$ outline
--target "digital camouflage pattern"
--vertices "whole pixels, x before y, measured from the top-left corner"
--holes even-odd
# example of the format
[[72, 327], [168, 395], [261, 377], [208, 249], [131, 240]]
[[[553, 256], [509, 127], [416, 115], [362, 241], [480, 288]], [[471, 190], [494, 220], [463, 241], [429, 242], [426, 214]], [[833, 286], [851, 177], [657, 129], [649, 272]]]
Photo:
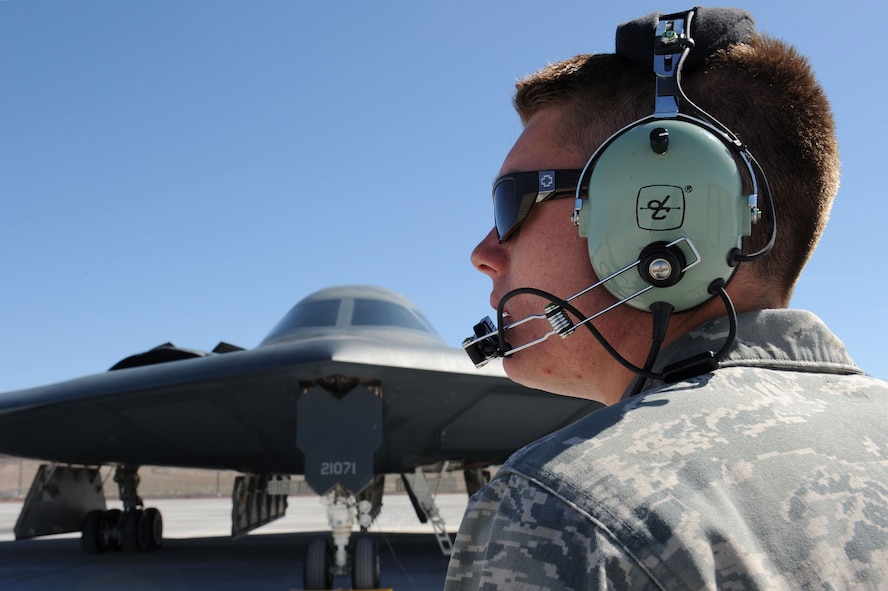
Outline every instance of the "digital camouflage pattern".
[[[734, 589], [799, 590], [888, 589], [888, 383], [862, 375], [838, 340], [815, 315], [802, 311], [773, 310], [741, 314], [737, 342], [718, 371], [671, 385], [656, 384], [642, 394], [596, 412], [516, 453], [485, 488], [471, 499], [458, 535], [447, 578], [447, 589], [566, 589], [673, 590]], [[720, 319], [688, 334], [662, 352], [660, 367], [705, 350], [718, 350], [727, 334], [727, 319]]]

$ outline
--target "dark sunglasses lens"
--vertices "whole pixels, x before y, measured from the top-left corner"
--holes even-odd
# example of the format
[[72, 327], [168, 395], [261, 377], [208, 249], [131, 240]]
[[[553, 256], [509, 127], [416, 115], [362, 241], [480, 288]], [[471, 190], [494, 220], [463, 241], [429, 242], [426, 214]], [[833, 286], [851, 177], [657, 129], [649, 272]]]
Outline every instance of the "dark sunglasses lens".
[[495, 185], [493, 196], [495, 223], [499, 239], [502, 241], [520, 220], [517, 219], [519, 205], [516, 184], [514, 179], [503, 179]]

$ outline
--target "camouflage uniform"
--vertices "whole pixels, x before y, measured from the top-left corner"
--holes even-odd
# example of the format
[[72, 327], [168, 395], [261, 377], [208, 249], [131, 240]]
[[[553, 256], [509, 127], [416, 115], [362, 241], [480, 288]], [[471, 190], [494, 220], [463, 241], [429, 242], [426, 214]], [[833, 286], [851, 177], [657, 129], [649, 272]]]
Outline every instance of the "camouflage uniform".
[[[888, 589], [888, 383], [861, 375], [840, 342], [815, 315], [802, 311], [772, 310], [741, 314], [737, 343], [717, 371], [671, 385], [658, 384], [640, 395], [598, 411], [522, 449], [505, 464], [494, 480], [471, 499], [458, 535], [447, 578], [447, 589], [670, 589], [694, 590], [709, 589]], [[691, 332], [662, 352], [659, 367], [701, 351], [719, 349], [728, 331], [724, 317]]]

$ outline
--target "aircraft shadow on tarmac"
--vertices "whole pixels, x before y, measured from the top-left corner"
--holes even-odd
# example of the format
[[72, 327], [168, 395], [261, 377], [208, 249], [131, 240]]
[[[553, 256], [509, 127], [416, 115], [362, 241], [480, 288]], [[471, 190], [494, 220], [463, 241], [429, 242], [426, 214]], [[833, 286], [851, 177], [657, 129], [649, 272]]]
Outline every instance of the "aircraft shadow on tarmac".
[[[0, 588], [26, 591], [62, 589], [68, 591], [205, 589], [209, 590], [248, 589], [283, 591], [302, 589], [303, 561], [307, 545], [318, 536], [317, 532], [251, 535], [237, 540], [226, 537], [214, 537], [165, 540], [163, 550], [137, 555], [116, 551], [100, 556], [84, 555], [77, 538], [50, 538], [0, 543]], [[375, 532], [371, 534], [379, 546], [383, 588], [424, 590], [442, 588], [449, 558], [442, 555], [433, 534]], [[350, 581], [346, 576], [335, 579], [334, 588], [350, 588]]]

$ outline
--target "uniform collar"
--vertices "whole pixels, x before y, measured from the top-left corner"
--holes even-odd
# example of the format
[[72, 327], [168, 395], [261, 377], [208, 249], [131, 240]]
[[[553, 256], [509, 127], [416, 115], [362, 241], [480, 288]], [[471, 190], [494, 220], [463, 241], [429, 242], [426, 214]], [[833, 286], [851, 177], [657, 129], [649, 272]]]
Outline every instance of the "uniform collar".
[[[794, 371], [846, 374], [863, 374], [849, 355], [844, 345], [817, 316], [810, 312], [799, 310], [776, 309], [755, 311], [738, 314], [738, 328], [736, 340], [719, 367], [735, 367], [742, 366]], [[728, 333], [728, 321], [726, 316], [708, 322], [690, 331], [662, 350], [655, 367], [655, 371], [661, 371], [663, 367], [702, 352], [719, 350]]]

